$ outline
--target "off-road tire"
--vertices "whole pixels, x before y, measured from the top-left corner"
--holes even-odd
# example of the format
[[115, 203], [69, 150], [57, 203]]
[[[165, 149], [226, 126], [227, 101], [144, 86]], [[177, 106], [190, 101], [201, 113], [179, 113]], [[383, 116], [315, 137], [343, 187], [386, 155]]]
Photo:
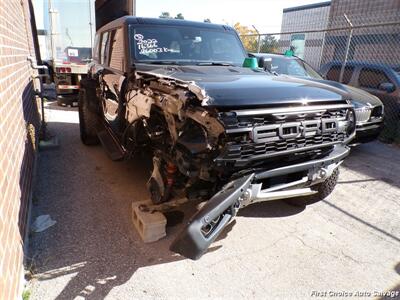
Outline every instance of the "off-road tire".
[[337, 183], [339, 175], [339, 168], [336, 168], [333, 172], [331, 176], [323, 182], [315, 185], [310, 188], [315, 191], [319, 192], [311, 196], [303, 197], [292, 198], [284, 200], [287, 203], [294, 206], [306, 206], [320, 201], [326, 198], [334, 189]]
[[87, 95], [86, 88], [81, 88], [79, 92], [79, 100], [78, 98], [79, 113], [80, 135], [82, 143], [86, 145], [95, 145], [99, 144], [99, 140], [97, 136], [97, 130], [99, 126], [99, 121], [98, 116], [94, 112], [90, 110]]

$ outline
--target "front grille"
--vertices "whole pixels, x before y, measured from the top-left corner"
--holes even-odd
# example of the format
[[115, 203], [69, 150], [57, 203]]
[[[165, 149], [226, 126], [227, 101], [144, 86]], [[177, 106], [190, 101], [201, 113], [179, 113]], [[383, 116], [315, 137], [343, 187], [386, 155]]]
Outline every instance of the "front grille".
[[258, 156], [276, 154], [280, 152], [291, 150], [302, 150], [309, 147], [327, 144], [331, 144], [337, 142], [343, 141], [345, 138], [345, 133], [335, 133], [333, 134], [321, 134], [313, 136], [296, 138], [283, 140], [275, 142], [259, 143], [249, 142], [233, 143], [229, 143], [226, 148], [227, 150], [224, 157], [231, 160], [252, 158], [250, 157], [254, 156]]
[[292, 121], [314, 120], [317, 119], [332, 119], [330, 118], [341, 119], [346, 118], [347, 109], [337, 109], [339, 110], [315, 111], [317, 112], [305, 113], [289, 114], [280, 113], [265, 115], [242, 116], [238, 116], [226, 114], [222, 117], [222, 120], [225, 125], [227, 129], [232, 129], [253, 127], [258, 126], [274, 124], [280, 124]]
[[222, 151], [220, 159], [232, 161], [259, 159], [278, 156], [287, 153], [304, 152], [313, 149], [317, 149], [334, 145], [334, 144], [344, 142], [354, 130], [354, 116], [352, 113], [352, 109], [348, 104], [330, 109], [326, 108], [321, 108], [317, 110], [311, 110], [296, 111], [292, 109], [288, 113], [286, 110], [280, 111], [272, 110], [271, 114], [268, 110], [264, 110], [225, 112], [220, 115], [220, 120], [224, 123], [226, 130], [226, 137], [224, 151]]
[[365, 107], [356, 109], [355, 108], [356, 122], [366, 122], [370, 119], [371, 113], [371, 109], [367, 107]]

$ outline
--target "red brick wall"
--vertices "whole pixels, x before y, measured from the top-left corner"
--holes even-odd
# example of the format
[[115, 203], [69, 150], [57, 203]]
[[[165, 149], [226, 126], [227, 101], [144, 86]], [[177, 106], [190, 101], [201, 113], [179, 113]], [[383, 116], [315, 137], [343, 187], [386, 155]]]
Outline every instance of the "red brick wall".
[[[23, 257], [23, 245], [26, 226], [28, 203], [30, 198], [34, 164], [36, 154], [36, 136], [35, 132], [39, 127], [37, 108], [33, 92], [33, 85], [31, 77], [37, 73], [31, 69], [26, 56], [35, 56], [30, 21], [30, 12], [27, 0], [0, 0], [0, 299], [15, 299], [21, 297], [21, 285]], [[34, 128], [29, 136], [27, 128]]]

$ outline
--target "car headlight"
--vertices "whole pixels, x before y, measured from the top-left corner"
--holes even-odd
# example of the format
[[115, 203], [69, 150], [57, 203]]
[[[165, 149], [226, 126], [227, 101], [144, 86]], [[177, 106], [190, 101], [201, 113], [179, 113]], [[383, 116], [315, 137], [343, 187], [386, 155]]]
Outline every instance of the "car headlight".
[[355, 114], [356, 122], [360, 122], [361, 123], [366, 122], [370, 120], [372, 108], [371, 108], [368, 106], [363, 106], [365, 107], [355, 108], [354, 110]]

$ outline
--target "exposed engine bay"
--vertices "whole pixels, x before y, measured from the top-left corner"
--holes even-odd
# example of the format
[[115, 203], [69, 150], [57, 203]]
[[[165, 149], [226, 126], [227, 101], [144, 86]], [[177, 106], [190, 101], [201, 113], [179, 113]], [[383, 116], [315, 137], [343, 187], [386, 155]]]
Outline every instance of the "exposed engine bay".
[[[139, 147], [144, 144], [149, 145], [154, 153], [152, 175], [148, 183], [153, 203], [167, 202], [177, 192], [185, 190], [192, 186], [201, 182], [207, 186], [207, 190], [211, 188], [216, 189], [221, 172], [213, 168], [213, 160], [218, 154], [220, 137], [225, 131], [223, 124], [218, 120], [217, 111], [203, 108], [201, 103], [206, 103], [208, 99], [203, 90], [193, 83], [188, 83], [166, 78], [161, 78], [153, 74], [137, 72], [136, 82], [140, 82], [141, 88], [135, 87], [127, 92], [126, 114], [127, 130], [125, 134], [129, 137], [126, 146], [127, 150]], [[209, 196], [208, 193], [202, 196]]]

